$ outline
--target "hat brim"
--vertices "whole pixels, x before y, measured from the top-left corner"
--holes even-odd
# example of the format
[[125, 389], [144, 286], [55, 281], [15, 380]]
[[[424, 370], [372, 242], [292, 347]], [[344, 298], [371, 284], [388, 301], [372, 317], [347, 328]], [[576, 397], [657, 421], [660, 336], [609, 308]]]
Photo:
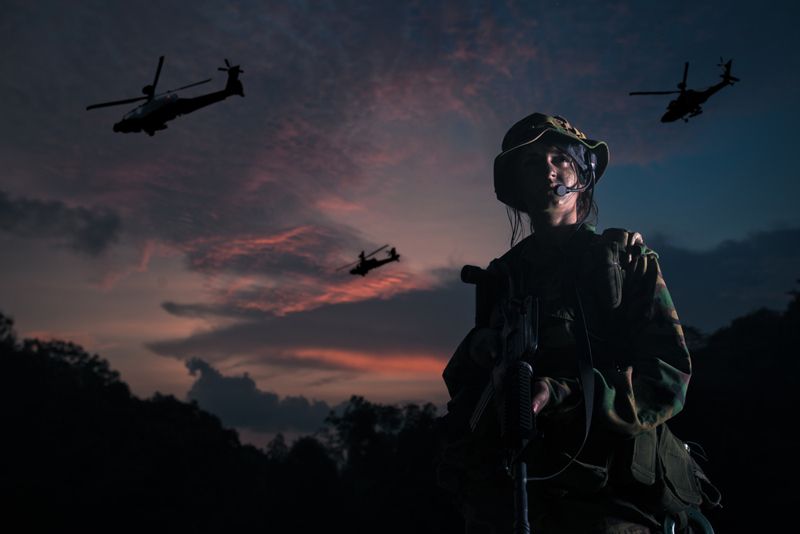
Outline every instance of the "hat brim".
[[588, 139], [582, 139], [547, 128], [531, 139], [527, 141], [502, 152], [494, 159], [494, 182], [496, 197], [502, 202], [517, 210], [525, 211], [518, 185], [514, 179], [514, 164], [518, 155], [524, 153], [526, 148], [535, 144], [550, 143], [554, 145], [580, 143], [595, 155], [597, 160], [595, 172], [595, 182], [598, 182], [608, 166], [609, 158], [608, 146], [605, 142]]

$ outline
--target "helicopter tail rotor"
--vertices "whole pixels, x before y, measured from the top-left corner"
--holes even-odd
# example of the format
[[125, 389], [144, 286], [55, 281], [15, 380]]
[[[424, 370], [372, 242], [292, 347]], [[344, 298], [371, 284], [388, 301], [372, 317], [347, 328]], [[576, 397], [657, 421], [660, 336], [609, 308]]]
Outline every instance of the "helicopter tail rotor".
[[219, 71], [231, 72], [237, 74], [241, 74], [245, 72], [237, 65], [231, 65], [228, 59], [226, 57], [224, 60], [226, 67], [218, 67]]
[[223, 71], [228, 73], [228, 79], [225, 90], [230, 94], [237, 94], [243, 97], [244, 95], [242, 83], [237, 77], [244, 72], [239, 65], [231, 65], [227, 58], [223, 59], [227, 67], [218, 67], [218, 71]]
[[735, 82], [741, 81], [740, 79], [730, 75], [730, 72], [732, 64], [732, 59], [725, 63], [723, 59], [724, 58], [720, 57], [720, 62], [717, 66], [724, 68], [724, 72], [719, 76], [727, 83], [731, 85]]

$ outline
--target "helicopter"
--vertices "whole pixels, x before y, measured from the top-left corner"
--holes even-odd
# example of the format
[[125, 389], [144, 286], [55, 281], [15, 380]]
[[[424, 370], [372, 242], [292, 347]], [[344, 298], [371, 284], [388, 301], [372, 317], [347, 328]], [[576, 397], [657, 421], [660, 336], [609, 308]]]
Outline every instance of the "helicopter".
[[227, 59], [224, 60], [226, 67], [219, 67], [218, 70], [227, 72], [228, 76], [226, 86], [222, 90], [190, 98], [179, 98], [174, 92], [209, 82], [211, 78], [157, 94], [155, 92], [164, 60], [164, 56], [160, 56], [153, 83], [143, 87], [142, 91], [146, 96], [95, 104], [87, 106], [86, 110], [125, 104], [145, 100], [145, 102], [123, 116], [122, 120], [114, 124], [112, 131], [126, 133], [145, 131], [150, 137], [154, 135], [156, 131], [167, 129], [166, 122], [234, 95], [244, 96], [243, 87], [237, 76], [244, 71], [237, 65], [232, 66]]
[[724, 80], [702, 91], [686, 89], [686, 82], [688, 73], [689, 63], [685, 63], [683, 79], [677, 86], [679, 91], [630, 92], [629, 95], [648, 95], [679, 94], [679, 96], [668, 104], [667, 111], [661, 118], [661, 123], [672, 122], [682, 118], [687, 123], [689, 119], [703, 113], [701, 106], [710, 97], [725, 86], [732, 85], [740, 80], [730, 74], [732, 59], [725, 63], [721, 57], [718, 67], [724, 67], [724, 72], [719, 76]]
[[380, 260], [370, 257], [390, 246], [387, 244], [366, 255], [363, 250], [359, 254], [359, 259], [355, 262], [340, 267], [335, 271], [338, 271], [356, 265], [349, 272], [354, 275], [359, 275], [364, 276], [371, 270], [393, 261], [399, 261], [400, 256], [396, 251], [395, 247], [393, 247], [387, 252], [388, 256], [387, 258]]

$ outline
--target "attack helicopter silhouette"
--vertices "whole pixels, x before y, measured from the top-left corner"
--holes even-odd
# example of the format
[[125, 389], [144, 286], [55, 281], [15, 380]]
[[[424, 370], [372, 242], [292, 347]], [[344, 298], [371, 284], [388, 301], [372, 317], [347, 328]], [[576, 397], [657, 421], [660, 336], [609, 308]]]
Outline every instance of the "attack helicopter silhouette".
[[387, 258], [380, 260], [371, 257], [390, 245], [385, 245], [366, 255], [362, 249], [359, 255], [359, 260], [340, 267], [335, 271], [338, 271], [356, 265], [349, 272], [354, 275], [359, 275], [364, 276], [371, 270], [393, 261], [399, 261], [400, 256], [396, 251], [395, 247], [393, 247], [387, 252], [388, 256]]
[[689, 63], [685, 63], [683, 78], [677, 86], [680, 91], [664, 91], [630, 92], [629, 95], [652, 95], [679, 94], [679, 96], [668, 104], [667, 111], [661, 118], [661, 122], [672, 122], [682, 118], [687, 123], [689, 118], [697, 116], [703, 112], [701, 105], [707, 101], [709, 97], [728, 85], [732, 85], [740, 80], [730, 75], [732, 60], [725, 63], [721, 57], [718, 66], [725, 68], [720, 77], [724, 80], [702, 91], [686, 89], [686, 85]]
[[225, 89], [191, 98], [179, 98], [174, 92], [209, 82], [211, 78], [157, 94], [155, 92], [164, 60], [164, 56], [160, 56], [153, 83], [142, 88], [142, 92], [145, 96], [95, 104], [87, 106], [86, 110], [125, 104], [143, 100], [147, 101], [125, 114], [122, 120], [114, 124], [113, 131], [127, 133], [144, 131], [152, 137], [156, 131], [167, 129], [166, 122], [234, 95], [244, 96], [243, 87], [238, 77], [244, 71], [237, 65], [232, 66], [225, 58], [226, 67], [219, 67], [218, 70], [227, 72], [228, 77]]

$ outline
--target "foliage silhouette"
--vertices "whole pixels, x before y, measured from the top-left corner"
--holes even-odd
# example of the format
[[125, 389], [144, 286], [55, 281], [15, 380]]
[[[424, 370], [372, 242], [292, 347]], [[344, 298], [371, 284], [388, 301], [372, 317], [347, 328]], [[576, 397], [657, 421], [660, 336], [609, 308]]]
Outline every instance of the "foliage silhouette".
[[0, 446], [0, 497], [10, 516], [19, 518], [31, 530], [51, 530], [68, 525], [90, 530], [113, 528], [132, 529], [155, 525], [200, 531], [244, 524], [240, 509], [261, 504], [254, 497], [261, 494], [269, 464], [265, 456], [254, 448], [240, 445], [236, 432], [224, 429], [216, 417], [170, 396], [157, 395], [146, 401], [135, 398], [106, 361], [69, 342], [29, 340], [17, 342], [10, 319], [2, 316], [0, 334], [0, 402], [5, 438]]
[[735, 320], [728, 326], [708, 336], [701, 347], [692, 352], [694, 369], [685, 409], [670, 425], [674, 431], [708, 459], [699, 462], [722, 492], [722, 508], [710, 512], [710, 517], [718, 532], [779, 532], [793, 521], [793, 506], [800, 498], [795, 469], [798, 443], [794, 426], [797, 382], [800, 371], [800, 292], [791, 291], [792, 298], [784, 312], [762, 309]]
[[12, 319], [0, 314], [0, 411], [5, 439], [0, 442], [0, 500], [6, 521], [20, 521], [30, 530], [53, 530], [67, 526], [93, 531], [151, 529], [202, 532], [260, 529], [274, 532], [345, 528], [352, 532], [382, 531], [457, 532], [459, 523], [433, 482], [432, 460], [436, 444], [431, 437], [437, 414], [432, 405], [399, 408], [370, 403], [355, 396], [340, 417], [332, 415], [324, 437], [305, 436], [288, 446], [283, 436], [277, 436], [264, 451], [240, 443], [236, 431], [224, 428], [219, 419], [197, 406], [160, 393], [147, 400], [136, 399], [108, 362], [70, 342], [15, 339]]
[[339, 463], [348, 516], [356, 519], [346, 524], [356, 532], [374, 531], [378, 524], [383, 531], [396, 532], [459, 532], [463, 530], [460, 518], [444, 493], [436, 485], [434, 463], [438, 448], [437, 416], [435, 407], [429, 403], [421, 407], [413, 404], [401, 407], [374, 404], [361, 397], [353, 396], [341, 415], [331, 414], [326, 420], [332, 431], [327, 437], [328, 446]]

